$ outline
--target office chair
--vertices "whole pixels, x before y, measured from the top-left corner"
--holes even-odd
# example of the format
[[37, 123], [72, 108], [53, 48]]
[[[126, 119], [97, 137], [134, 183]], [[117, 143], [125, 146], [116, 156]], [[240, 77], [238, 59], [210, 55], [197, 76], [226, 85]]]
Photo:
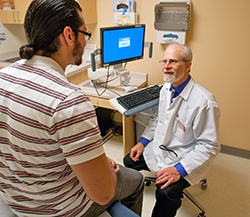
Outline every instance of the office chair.
[[[198, 214], [198, 217], [206, 217], [205, 214], [205, 210], [199, 203], [189, 192], [186, 188], [183, 192], [183, 193], [198, 209], [202, 212]], [[150, 182], [156, 182], [157, 177], [145, 177], [145, 185], [148, 186], [152, 183]], [[200, 181], [200, 185], [203, 190], [205, 190], [207, 187], [207, 180], [208, 179], [204, 178]]]

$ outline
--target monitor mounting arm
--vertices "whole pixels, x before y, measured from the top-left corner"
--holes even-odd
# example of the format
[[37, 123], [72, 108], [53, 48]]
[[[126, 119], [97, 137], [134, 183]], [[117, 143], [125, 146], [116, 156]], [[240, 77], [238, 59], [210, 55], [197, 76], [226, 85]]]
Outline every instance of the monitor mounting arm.
[[96, 80], [102, 77], [113, 74], [113, 69], [108, 69], [102, 68], [96, 69], [96, 64], [95, 57], [96, 55], [100, 55], [101, 53], [101, 49], [96, 49], [95, 51], [91, 53], [91, 68], [88, 69], [88, 78], [91, 80]]
[[[108, 69], [102, 68], [96, 69], [96, 65], [95, 56], [100, 55], [101, 55], [101, 48], [97, 49], [93, 52], [91, 54], [91, 68], [88, 69], [88, 75], [89, 79], [94, 80], [106, 76], [108, 72], [108, 70], [110, 70], [109, 73], [110, 75], [113, 74], [114, 70], [115, 70], [119, 71], [118, 69], [120, 69], [120, 76], [121, 76], [120, 80], [121, 85], [128, 85], [130, 79], [128, 73], [123, 73], [125, 72], [121, 70], [122, 66], [121, 64], [114, 65], [114, 69]], [[144, 47], [149, 47], [149, 58], [152, 58], [153, 44], [153, 42], [144, 42]]]

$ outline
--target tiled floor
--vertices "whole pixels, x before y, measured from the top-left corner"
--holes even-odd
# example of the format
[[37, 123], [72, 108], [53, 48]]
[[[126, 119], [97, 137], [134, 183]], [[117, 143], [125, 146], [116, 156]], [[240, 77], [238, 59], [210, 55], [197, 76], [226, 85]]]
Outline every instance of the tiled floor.
[[[192, 186], [188, 190], [199, 202], [205, 208], [207, 217], [246, 217], [250, 216], [250, 160], [220, 153], [215, 159], [211, 168], [205, 177], [208, 179], [208, 186], [206, 190], [202, 190], [199, 185]], [[122, 144], [122, 137], [114, 137], [104, 144], [105, 150], [108, 156], [112, 158], [117, 162], [122, 164], [123, 151]], [[142, 217], [150, 217], [152, 208], [154, 205], [155, 199], [154, 195], [155, 187], [153, 183], [149, 187], [145, 187], [144, 197], [143, 212]], [[187, 198], [184, 198], [181, 208], [178, 210], [177, 217], [197, 217], [199, 213], [199, 209], [194, 206]], [[149, 174], [143, 172], [145, 175]]]

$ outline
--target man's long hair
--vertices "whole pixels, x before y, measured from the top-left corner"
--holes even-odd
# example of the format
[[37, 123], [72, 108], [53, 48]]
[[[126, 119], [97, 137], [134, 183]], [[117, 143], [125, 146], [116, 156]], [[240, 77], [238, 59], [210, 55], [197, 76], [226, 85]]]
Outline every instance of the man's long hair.
[[21, 47], [19, 51], [20, 57], [24, 59], [30, 59], [38, 51], [42, 51], [42, 55], [49, 57], [59, 49], [60, 44], [59, 40], [59, 36], [63, 31], [66, 26], [71, 27], [75, 34], [77, 39], [78, 35], [78, 28], [84, 24], [77, 11], [82, 11], [82, 10], [78, 3], [74, 0], [33, 0], [29, 6], [26, 13], [24, 24], [25, 33], [28, 44]]

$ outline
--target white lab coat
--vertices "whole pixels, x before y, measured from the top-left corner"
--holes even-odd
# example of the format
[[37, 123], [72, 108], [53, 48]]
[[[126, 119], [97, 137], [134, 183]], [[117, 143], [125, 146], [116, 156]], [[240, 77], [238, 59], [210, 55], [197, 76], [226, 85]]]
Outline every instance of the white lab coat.
[[[150, 141], [146, 146], [143, 153], [146, 162], [151, 171], [155, 173], [163, 169], [174, 165], [179, 162], [180, 162], [187, 172], [189, 174], [184, 178], [191, 184], [196, 184], [202, 179], [209, 168], [213, 158], [220, 152], [220, 145], [218, 139], [218, 132], [220, 112], [217, 104], [212, 94], [204, 88], [191, 79], [178, 97], [174, 99], [174, 101], [169, 107], [170, 97], [170, 84], [166, 83], [163, 86], [160, 95], [159, 107], [158, 111], [148, 126], [143, 133], [142, 136]], [[177, 158], [173, 152], [166, 151], [159, 148], [160, 145], [163, 145], [174, 152], [178, 155]]]

